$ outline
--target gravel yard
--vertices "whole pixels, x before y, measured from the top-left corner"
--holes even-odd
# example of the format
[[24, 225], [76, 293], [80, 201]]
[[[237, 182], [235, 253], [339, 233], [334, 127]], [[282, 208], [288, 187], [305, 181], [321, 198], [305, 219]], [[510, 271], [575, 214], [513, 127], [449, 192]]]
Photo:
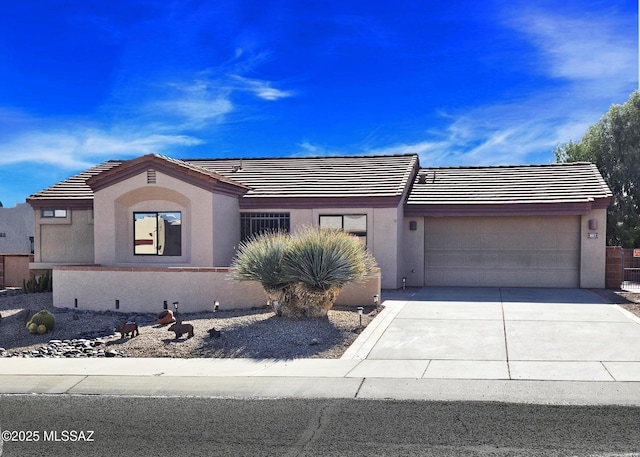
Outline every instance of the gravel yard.
[[[167, 331], [169, 326], [156, 324], [157, 314], [128, 314], [112, 312], [94, 312], [53, 308], [51, 293], [34, 294], [0, 295], [0, 357], [120, 357], [233, 358], [237, 357], [290, 359], [301, 358], [339, 358], [377, 313], [373, 306], [365, 307], [361, 327], [355, 308], [335, 308], [329, 311], [328, 319], [294, 320], [276, 317], [269, 309], [233, 310], [187, 314], [180, 313], [180, 318], [194, 326], [195, 337], [175, 339], [175, 333]], [[36, 312], [44, 308], [53, 313], [56, 319], [56, 325], [53, 331], [42, 335], [29, 333], [17, 316], [24, 308]], [[139, 336], [122, 338], [113, 330], [122, 320], [135, 320], [139, 327]], [[211, 327], [221, 331], [219, 339], [210, 337], [208, 331]]]

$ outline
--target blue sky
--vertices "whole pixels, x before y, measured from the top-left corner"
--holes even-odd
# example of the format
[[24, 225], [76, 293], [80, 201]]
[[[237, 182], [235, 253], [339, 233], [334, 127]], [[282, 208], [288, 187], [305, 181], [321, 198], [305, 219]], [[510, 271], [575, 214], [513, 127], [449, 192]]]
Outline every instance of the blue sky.
[[500, 0], [437, 2], [427, 0], [367, 1], [235, 0], [227, 1], [151, 0], [28, 0], [4, 3], [0, 20], [0, 201], [7, 207], [23, 201], [31, 194], [107, 159], [128, 159], [149, 153], [162, 153], [176, 158], [285, 156], [419, 153], [422, 166], [552, 163], [555, 145], [578, 139], [615, 103], [623, 103], [638, 86], [638, 6], [634, 0], [588, 0], [542, 1]]

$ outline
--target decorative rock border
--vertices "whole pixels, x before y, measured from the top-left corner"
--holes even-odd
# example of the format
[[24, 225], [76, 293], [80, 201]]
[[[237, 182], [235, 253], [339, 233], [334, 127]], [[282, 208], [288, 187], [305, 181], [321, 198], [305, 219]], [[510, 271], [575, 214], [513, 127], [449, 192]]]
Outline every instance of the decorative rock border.
[[111, 337], [100, 337], [92, 339], [52, 340], [37, 349], [20, 351], [15, 352], [0, 348], [0, 357], [8, 358], [19, 357], [48, 358], [58, 358], [117, 357], [127, 357], [127, 355], [119, 351], [105, 348], [105, 340]]

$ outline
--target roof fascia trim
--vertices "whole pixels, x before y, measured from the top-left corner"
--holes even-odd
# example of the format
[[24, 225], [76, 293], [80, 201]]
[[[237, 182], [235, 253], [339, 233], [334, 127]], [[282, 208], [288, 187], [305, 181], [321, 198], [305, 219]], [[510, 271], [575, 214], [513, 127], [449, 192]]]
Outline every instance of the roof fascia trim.
[[402, 196], [395, 196], [391, 197], [247, 197], [241, 198], [239, 202], [241, 210], [259, 210], [275, 208], [289, 208], [293, 209], [314, 208], [393, 208], [398, 207], [402, 201]]
[[584, 202], [580, 203], [558, 203], [536, 204], [487, 204], [475, 205], [471, 204], [467, 205], [405, 205], [404, 216], [414, 217], [418, 216], [439, 217], [462, 216], [508, 216], [515, 215], [524, 216], [547, 215], [580, 215], [585, 214], [593, 209], [606, 208], [606, 206], [597, 206], [592, 202]]
[[93, 209], [93, 199], [57, 199], [45, 198], [41, 199], [37, 198], [29, 198], [25, 201], [30, 204], [33, 209], [60, 209], [83, 210]]

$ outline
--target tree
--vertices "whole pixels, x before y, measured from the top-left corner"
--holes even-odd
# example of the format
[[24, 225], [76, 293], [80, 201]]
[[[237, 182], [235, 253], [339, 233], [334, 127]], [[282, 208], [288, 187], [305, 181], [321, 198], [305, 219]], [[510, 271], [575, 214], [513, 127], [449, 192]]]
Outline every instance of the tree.
[[348, 283], [366, 280], [372, 276], [376, 267], [376, 261], [358, 238], [342, 231], [306, 227], [292, 235], [277, 232], [261, 234], [241, 244], [232, 263], [232, 275], [235, 279], [243, 281], [250, 280], [260, 282], [264, 289], [269, 303], [278, 316], [293, 317], [323, 317], [334, 304], [341, 289]]
[[613, 193], [613, 200], [607, 211], [607, 243], [628, 248], [640, 246], [640, 91], [635, 91], [623, 105], [612, 105], [607, 113], [595, 124], [590, 127], [580, 141], [558, 146], [554, 152], [557, 162], [589, 161], [597, 166]]

